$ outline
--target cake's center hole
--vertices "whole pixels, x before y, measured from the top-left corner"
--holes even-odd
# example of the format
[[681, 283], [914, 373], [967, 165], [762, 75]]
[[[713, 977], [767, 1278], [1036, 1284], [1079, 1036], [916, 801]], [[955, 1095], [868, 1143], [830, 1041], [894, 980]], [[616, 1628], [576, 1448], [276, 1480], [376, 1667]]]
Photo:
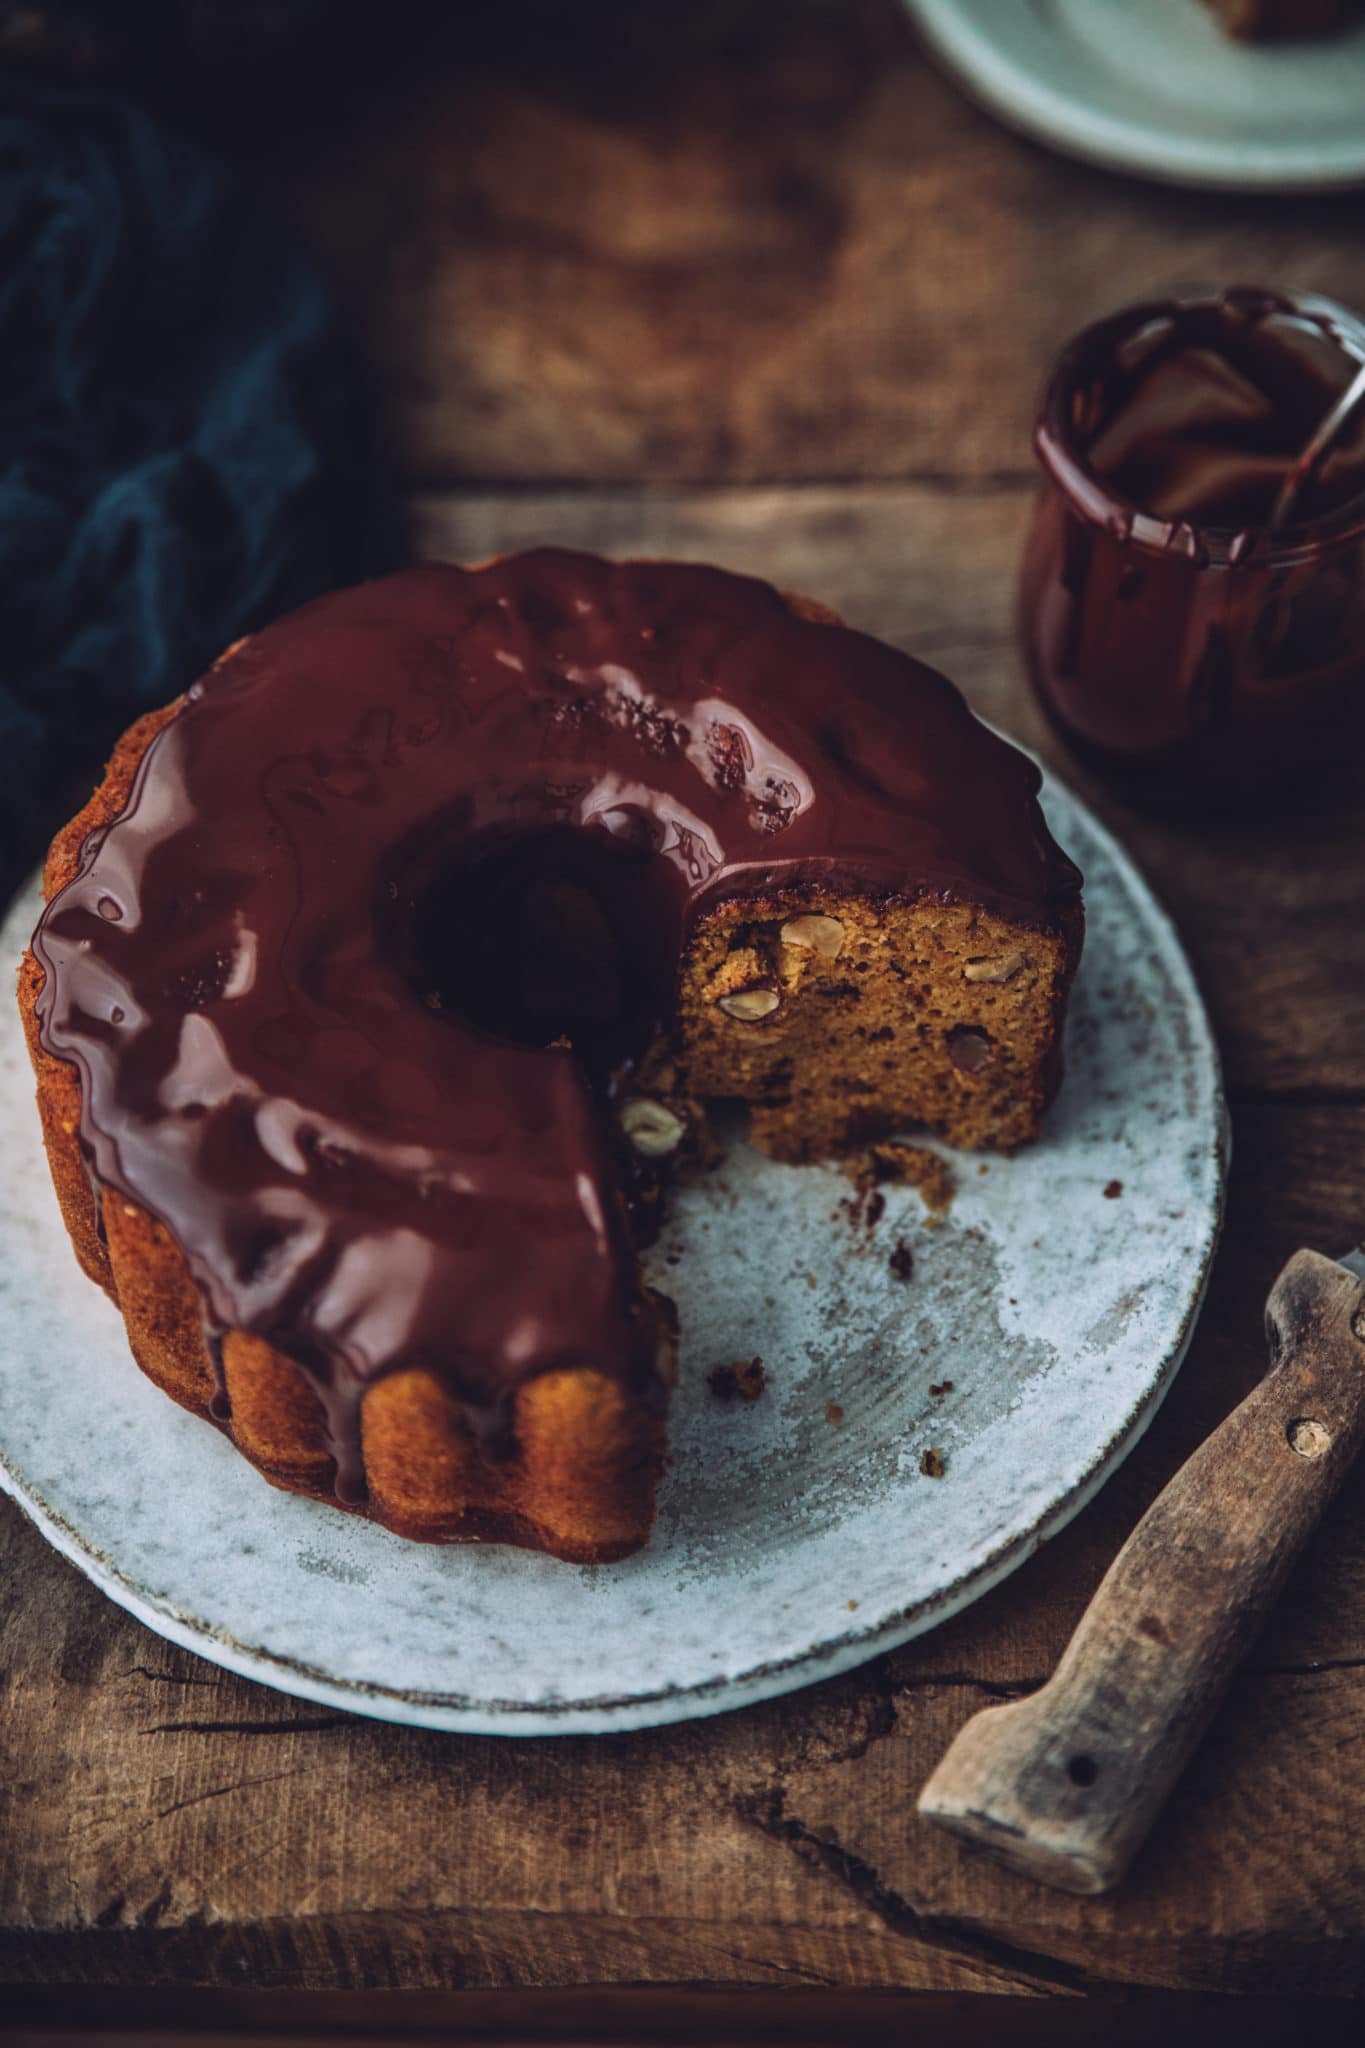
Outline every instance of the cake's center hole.
[[660, 864], [616, 849], [605, 837], [557, 830], [513, 839], [491, 836], [463, 851], [420, 895], [415, 908], [412, 975], [417, 992], [435, 1010], [452, 1012], [498, 1038], [535, 1047], [567, 1042], [589, 1066], [604, 1072], [643, 1047], [669, 1009], [674, 967], [667, 953], [669, 932], [677, 927], [661, 897]]

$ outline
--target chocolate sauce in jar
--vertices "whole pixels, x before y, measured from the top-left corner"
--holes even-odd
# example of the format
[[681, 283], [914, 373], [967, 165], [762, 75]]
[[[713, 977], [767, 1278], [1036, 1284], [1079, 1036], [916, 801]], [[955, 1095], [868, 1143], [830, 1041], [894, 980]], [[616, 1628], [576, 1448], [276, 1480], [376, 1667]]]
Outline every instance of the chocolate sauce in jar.
[[1050, 381], [1034, 442], [1045, 474], [1021, 571], [1020, 633], [1033, 684], [1048, 715], [1077, 752], [1129, 797], [1206, 813], [1362, 785], [1357, 765], [1365, 717], [1365, 423], [1352, 423], [1281, 529], [1269, 525], [1276, 497], [1292, 464], [1365, 359], [1365, 322], [1322, 299], [1245, 289], [1130, 307], [1085, 331], [1064, 352]]

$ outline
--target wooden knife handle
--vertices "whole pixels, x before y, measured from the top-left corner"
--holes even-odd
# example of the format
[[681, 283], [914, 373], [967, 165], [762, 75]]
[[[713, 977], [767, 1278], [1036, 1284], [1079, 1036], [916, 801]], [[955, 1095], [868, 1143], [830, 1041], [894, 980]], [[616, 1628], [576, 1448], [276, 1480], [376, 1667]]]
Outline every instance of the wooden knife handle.
[[1365, 1291], [1345, 1267], [1304, 1249], [1285, 1265], [1266, 1304], [1272, 1363], [1267, 1376], [1175, 1475], [1133, 1531], [1094, 1596], [1048, 1684], [1029, 1698], [981, 1711], [964, 1726], [921, 1793], [918, 1811], [1033, 1877], [1077, 1893], [1100, 1893], [1121, 1879], [1210, 1720], [1235, 1667], [1255, 1636], [1299, 1551], [1340, 1484], [1365, 1435]]

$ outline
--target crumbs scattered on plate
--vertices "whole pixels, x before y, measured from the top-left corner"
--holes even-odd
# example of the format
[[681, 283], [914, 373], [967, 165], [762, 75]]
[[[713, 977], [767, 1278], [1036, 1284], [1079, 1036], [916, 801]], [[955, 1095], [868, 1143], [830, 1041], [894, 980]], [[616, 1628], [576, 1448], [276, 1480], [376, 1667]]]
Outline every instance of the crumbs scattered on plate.
[[727, 1402], [738, 1399], [748, 1403], [756, 1402], [765, 1391], [766, 1375], [762, 1357], [756, 1356], [750, 1360], [718, 1365], [711, 1369], [707, 1376], [709, 1386], [715, 1398]]
[[898, 1140], [889, 1140], [872, 1144], [845, 1161], [844, 1172], [853, 1181], [860, 1202], [867, 1203], [876, 1189], [889, 1184], [916, 1186], [933, 1221], [950, 1207], [955, 1190], [952, 1173], [946, 1161], [938, 1154], [927, 1147]]

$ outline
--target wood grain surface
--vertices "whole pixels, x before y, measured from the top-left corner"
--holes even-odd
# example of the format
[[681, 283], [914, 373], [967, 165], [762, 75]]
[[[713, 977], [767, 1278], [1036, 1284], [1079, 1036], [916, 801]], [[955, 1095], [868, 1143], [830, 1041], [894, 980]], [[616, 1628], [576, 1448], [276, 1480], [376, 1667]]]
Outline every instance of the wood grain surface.
[[940, 477], [956, 482], [1027, 473], [1033, 404], [1044, 367], [1074, 328], [1121, 303], [1197, 281], [1267, 281], [1359, 298], [1362, 210], [1354, 193], [1287, 202], [1263, 195], [1192, 195], [1080, 167], [1007, 135], [942, 81], [919, 54], [900, 0], [816, 0], [530, 9], [511, 1], [506, 42], [453, 52], [407, 92], [382, 100], [298, 176], [300, 203], [372, 342], [395, 439], [412, 473], [440, 482], [537, 478], [793, 480]]
[[[1109, 1899], [1079, 1899], [1030, 1885], [915, 1818], [916, 1791], [974, 1709], [1040, 1687], [1118, 1547], [1166, 1479], [1263, 1372], [1262, 1304], [1277, 1270], [1298, 1246], [1343, 1247], [1365, 1219], [1359, 1164], [1365, 1148], [1365, 814], [1253, 820], [1218, 838], [1137, 818], [1066, 768], [1138, 857], [1177, 920], [1208, 995], [1226, 1057], [1236, 1136], [1227, 1235], [1189, 1361], [1148, 1437], [1085, 1514], [1004, 1587], [929, 1637], [846, 1678], [712, 1723], [609, 1739], [503, 1743], [367, 1724], [275, 1695], [167, 1646], [109, 1604], [0, 1504], [0, 1984], [382, 1988], [626, 1985], [891, 1988], [1069, 1997], [1128, 1985], [1320, 1998], [1365, 1992], [1365, 1485], [1347, 1481], [1126, 1885]], [[1127, 296], [1193, 276], [1279, 280], [1360, 294], [1359, 200], [1285, 203], [1158, 192], [1067, 165], [995, 129], [917, 57], [894, 5], [836, 7], [698, 8], [703, 28], [666, 63], [645, 29], [621, 31], [636, 85], [592, 62], [523, 78], [505, 50], [392, 95], [290, 190], [373, 338], [412, 491], [415, 546], [463, 560], [539, 540], [710, 557], [808, 591], [949, 670], [984, 712], [1061, 762], [1022, 686], [1011, 635], [1011, 582], [1030, 494], [1027, 422], [1047, 353], [1079, 321]]]

